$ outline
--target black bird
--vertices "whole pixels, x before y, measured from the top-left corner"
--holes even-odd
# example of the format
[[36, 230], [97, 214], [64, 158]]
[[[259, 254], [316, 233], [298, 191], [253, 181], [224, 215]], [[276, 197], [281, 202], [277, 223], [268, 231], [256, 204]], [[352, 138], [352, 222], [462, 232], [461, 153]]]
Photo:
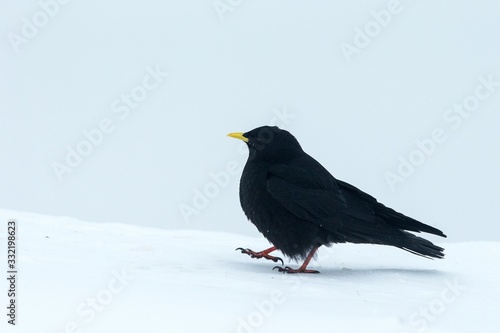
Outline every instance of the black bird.
[[297, 139], [287, 131], [275, 127], [263, 126], [245, 133], [231, 133], [227, 135], [244, 141], [249, 149], [249, 157], [242, 173], [239, 192], [242, 209], [247, 217], [272, 244], [271, 248], [258, 252], [247, 249], [237, 248], [254, 258], [265, 258], [276, 262], [284, 260], [268, 254], [278, 249], [291, 259], [304, 259], [302, 266], [297, 269], [277, 266], [279, 271], [289, 273], [319, 273], [315, 270], [308, 270], [307, 266], [320, 246], [335, 243], [357, 243], [390, 245], [427, 258], [444, 258], [444, 249], [423, 238], [406, 231], [427, 233], [447, 237], [442, 231], [411, 218], [381, 204], [372, 196], [345, 182], [335, 179], [320, 163], [303, 151]]

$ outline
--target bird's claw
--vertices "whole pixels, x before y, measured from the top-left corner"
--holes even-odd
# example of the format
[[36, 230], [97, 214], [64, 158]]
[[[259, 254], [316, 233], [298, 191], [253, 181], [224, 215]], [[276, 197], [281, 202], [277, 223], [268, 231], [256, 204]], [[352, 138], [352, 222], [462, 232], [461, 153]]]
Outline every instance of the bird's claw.
[[316, 270], [302, 269], [294, 269], [288, 266], [284, 267], [279, 266], [275, 266], [273, 269], [273, 270], [277, 269], [279, 272], [291, 274], [300, 273], [308, 273], [315, 274], [320, 273], [320, 272]]
[[256, 252], [250, 249], [245, 249], [240, 247], [235, 250], [236, 251], [241, 251], [241, 253], [249, 255], [252, 258], [258, 258], [256, 259], [264, 258], [268, 260], [270, 260], [276, 263], [281, 261], [281, 265], [284, 265], [284, 261], [281, 258], [272, 256], [262, 251], [260, 252]]

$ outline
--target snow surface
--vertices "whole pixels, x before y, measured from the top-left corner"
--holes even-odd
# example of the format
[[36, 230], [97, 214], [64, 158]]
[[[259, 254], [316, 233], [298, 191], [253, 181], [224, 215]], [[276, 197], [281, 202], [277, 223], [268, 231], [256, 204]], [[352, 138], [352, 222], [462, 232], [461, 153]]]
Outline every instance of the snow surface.
[[[309, 266], [322, 272], [316, 275], [287, 275], [271, 270], [275, 263], [251, 258], [234, 251], [239, 246], [260, 250], [269, 245], [265, 239], [218, 232], [165, 230], [120, 224], [83, 222], [72, 218], [45, 216], [0, 209], [0, 220], [18, 219], [19, 278], [18, 283], [18, 325], [14, 328], [6, 324], [5, 314], [0, 325], [2, 332], [45, 333], [76, 332], [382, 332], [496, 332], [500, 326], [500, 268], [497, 261], [500, 256], [500, 243], [482, 242], [446, 243], [446, 258], [442, 260], [428, 260], [391, 247], [346, 244], [320, 249], [318, 259]], [[0, 302], [5, 305], [7, 282], [2, 278], [0, 284]], [[0, 238], [3, 245], [6, 238], [6, 226], [1, 228]]]

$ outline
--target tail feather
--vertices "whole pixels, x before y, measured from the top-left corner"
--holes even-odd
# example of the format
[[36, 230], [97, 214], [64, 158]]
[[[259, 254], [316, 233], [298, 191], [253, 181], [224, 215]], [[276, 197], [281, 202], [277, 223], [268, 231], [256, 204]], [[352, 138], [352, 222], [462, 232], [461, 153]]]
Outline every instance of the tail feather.
[[412, 218], [398, 212], [381, 204], [375, 208], [375, 214], [380, 218], [390, 225], [398, 229], [416, 232], [424, 232], [447, 238], [447, 236], [440, 230], [418, 221]]
[[[421, 237], [417, 236], [409, 232], [414, 232], [418, 233], [423, 232], [443, 237], [447, 237], [442, 231], [438, 229], [423, 223], [396, 211], [380, 203], [373, 197], [351, 185], [342, 181], [337, 181], [342, 190], [344, 197], [356, 207], [359, 207], [359, 211], [350, 212], [350, 216], [355, 223], [345, 224], [342, 229], [335, 230], [336, 234], [341, 237], [336, 242], [368, 243], [394, 246], [417, 255], [429, 258], [444, 258], [444, 249]], [[369, 219], [375, 215], [375, 221]], [[369, 214], [366, 213], [368, 208]]]
[[424, 232], [447, 238], [443, 231], [418, 221], [381, 204], [381, 205], [376, 208], [376, 215], [390, 226], [399, 229], [398, 236], [391, 238], [387, 245], [392, 245], [414, 254], [429, 258], [444, 258], [444, 249], [434, 244], [430, 241], [406, 231], [420, 232]]
[[444, 248], [440, 247], [425, 239], [414, 235], [410, 233], [406, 232], [401, 232], [405, 235], [401, 242], [397, 241], [393, 244], [387, 244], [392, 245], [417, 255], [428, 258], [435, 258], [442, 259], [445, 255], [443, 252]]
[[394, 246], [417, 255], [428, 258], [444, 258], [444, 249], [434, 244], [430, 241], [406, 231], [396, 228], [383, 220], [380, 220], [380, 223], [368, 225], [364, 223], [351, 223], [348, 228], [344, 228], [337, 231], [336, 235], [342, 236], [335, 242], [343, 242], [376, 244]]

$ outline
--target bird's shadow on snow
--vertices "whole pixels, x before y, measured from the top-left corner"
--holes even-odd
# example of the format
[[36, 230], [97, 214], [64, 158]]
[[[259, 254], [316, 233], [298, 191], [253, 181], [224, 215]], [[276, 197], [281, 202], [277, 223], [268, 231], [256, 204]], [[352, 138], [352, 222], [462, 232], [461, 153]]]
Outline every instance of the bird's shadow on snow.
[[329, 276], [351, 278], [381, 277], [383, 276], [390, 277], [415, 277], [417, 276], [422, 278], [427, 277], [439, 277], [448, 276], [448, 272], [431, 269], [407, 268], [386, 268], [388, 267], [380, 268], [348, 268], [344, 267], [340, 268], [319, 268], [320, 275]]
[[[320, 274], [290, 274], [282, 273], [272, 268], [280, 265], [264, 262], [242, 263], [240, 262], [236, 264], [241, 271], [251, 271], [257, 274], [266, 273], [280, 275], [298, 276], [316, 278], [354, 279], [390, 278], [393, 279], [418, 278], [422, 279], [429, 278], [433, 279], [447, 277], [453, 274], [448, 272], [434, 269], [419, 268], [403, 267], [405, 268], [391, 267], [357, 267], [353, 268], [343, 267], [327, 267], [323, 266], [317, 267], [312, 266], [307, 268], [319, 270]], [[296, 268], [297, 265], [290, 264], [289, 266]], [[283, 267], [287, 266], [286, 263]]]

